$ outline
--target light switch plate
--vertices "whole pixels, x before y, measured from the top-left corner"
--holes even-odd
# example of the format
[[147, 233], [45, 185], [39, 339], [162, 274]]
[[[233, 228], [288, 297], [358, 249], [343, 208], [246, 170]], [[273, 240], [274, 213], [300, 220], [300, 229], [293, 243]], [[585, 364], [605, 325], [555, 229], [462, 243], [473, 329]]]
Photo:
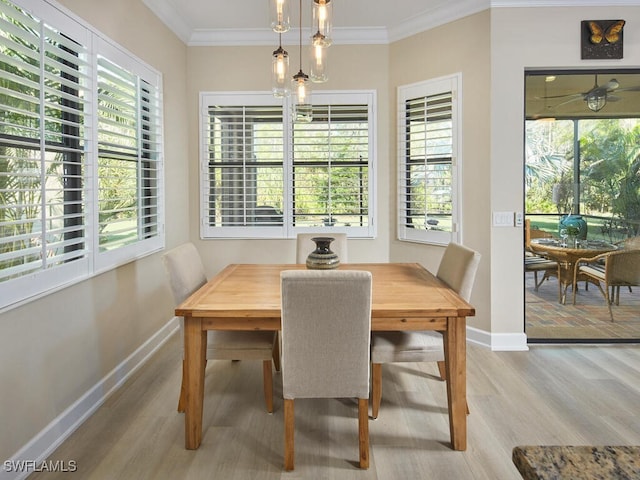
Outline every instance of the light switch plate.
[[514, 224], [514, 212], [493, 212], [492, 222], [494, 227], [512, 227]]

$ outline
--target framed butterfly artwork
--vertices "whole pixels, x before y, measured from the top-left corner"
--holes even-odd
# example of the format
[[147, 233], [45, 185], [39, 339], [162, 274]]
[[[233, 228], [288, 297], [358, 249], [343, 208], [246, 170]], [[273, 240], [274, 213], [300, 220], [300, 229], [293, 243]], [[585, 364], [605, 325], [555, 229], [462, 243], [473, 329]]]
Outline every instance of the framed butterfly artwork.
[[581, 59], [619, 59], [623, 58], [623, 29], [625, 25], [625, 20], [585, 20], [581, 22]]

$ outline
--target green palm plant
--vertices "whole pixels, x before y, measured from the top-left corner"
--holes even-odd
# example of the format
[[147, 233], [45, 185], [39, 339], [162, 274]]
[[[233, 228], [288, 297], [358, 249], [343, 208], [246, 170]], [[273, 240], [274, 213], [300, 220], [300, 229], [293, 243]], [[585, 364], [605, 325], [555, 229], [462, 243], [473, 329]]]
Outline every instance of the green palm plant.
[[599, 122], [581, 138], [581, 149], [585, 163], [584, 172], [585, 183], [592, 188], [584, 189], [590, 196], [591, 203], [600, 203], [610, 210], [613, 217], [617, 217], [625, 226], [629, 236], [638, 234], [640, 221], [640, 125], [636, 125], [630, 129], [626, 129], [619, 121], [609, 120]]

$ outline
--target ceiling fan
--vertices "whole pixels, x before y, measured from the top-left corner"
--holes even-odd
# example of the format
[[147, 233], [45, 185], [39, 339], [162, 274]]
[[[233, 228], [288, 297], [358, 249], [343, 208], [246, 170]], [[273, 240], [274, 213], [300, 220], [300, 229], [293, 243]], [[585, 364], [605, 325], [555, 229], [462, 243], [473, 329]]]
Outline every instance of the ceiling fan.
[[608, 101], [617, 101], [621, 98], [611, 94], [614, 92], [631, 91], [640, 91], [640, 86], [621, 88], [619, 83], [615, 78], [611, 78], [608, 82], [602, 85], [598, 85], [598, 76], [596, 73], [594, 86], [589, 91], [580, 93], [569, 94], [540, 97], [545, 99], [554, 98], [567, 98], [567, 100], [554, 106], [555, 108], [580, 99], [584, 100], [590, 110], [597, 112], [603, 108]]

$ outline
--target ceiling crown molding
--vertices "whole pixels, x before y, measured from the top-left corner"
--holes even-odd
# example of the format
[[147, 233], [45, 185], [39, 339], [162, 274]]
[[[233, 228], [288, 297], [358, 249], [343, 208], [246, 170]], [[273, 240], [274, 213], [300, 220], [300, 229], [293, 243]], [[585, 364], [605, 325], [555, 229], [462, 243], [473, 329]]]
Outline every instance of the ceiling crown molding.
[[[334, 45], [356, 44], [388, 44], [485, 10], [491, 8], [546, 7], [625, 6], [640, 6], [640, 0], [455, 0], [431, 9], [387, 27], [376, 26], [372, 27], [333, 28]], [[142, 0], [144, 4], [188, 46], [240, 46], [273, 45], [273, 33], [269, 27], [255, 29], [193, 29], [179, 10], [169, 0]], [[299, 29], [291, 29], [297, 36]], [[303, 29], [303, 33], [306, 38], [309, 33]], [[287, 41], [283, 35], [283, 42]]]
[[[190, 46], [262, 46], [266, 45], [273, 46], [274, 42], [274, 32], [269, 28], [262, 29], [194, 29], [186, 43]], [[388, 44], [389, 40], [386, 27], [358, 28], [342, 28], [334, 27], [332, 36], [334, 45], [361, 44]], [[299, 28], [293, 28], [282, 35], [282, 44], [298, 44]], [[308, 45], [311, 32], [309, 28], [302, 28], [303, 45]]]
[[[426, 11], [421, 14], [408, 19], [389, 28], [377, 26], [344, 28], [334, 27], [333, 32], [334, 44], [386, 44], [421, 32], [480, 11], [489, 8], [489, 0], [463, 0], [454, 2], [449, 2], [443, 6]], [[273, 32], [267, 26], [263, 29], [192, 29], [179, 10], [172, 3], [165, 0], [142, 0], [144, 4], [188, 46], [236, 46], [273, 45]]]
[[188, 46], [243, 46], [274, 45], [274, 34], [272, 29], [266, 27], [263, 29], [194, 29], [186, 42]]
[[168, 2], [164, 0], [142, 0], [145, 5], [171, 30], [187, 45], [192, 34], [192, 28], [179, 12]]
[[425, 11], [420, 14], [405, 20], [396, 25], [392, 26], [389, 30], [389, 38], [391, 42], [400, 40], [445, 24], [479, 12], [490, 8], [490, 4], [489, 0], [463, 0], [454, 2], [450, 1], [442, 6], [429, 10]]

